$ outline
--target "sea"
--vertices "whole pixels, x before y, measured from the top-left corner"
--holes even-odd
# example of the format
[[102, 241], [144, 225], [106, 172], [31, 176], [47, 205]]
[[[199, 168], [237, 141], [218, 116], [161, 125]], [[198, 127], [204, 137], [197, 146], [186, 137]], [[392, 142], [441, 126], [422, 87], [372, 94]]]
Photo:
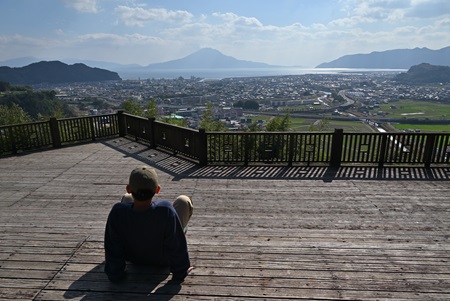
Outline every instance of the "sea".
[[291, 67], [289, 68], [243, 68], [235, 69], [231, 68], [217, 69], [164, 69], [119, 70], [117, 71], [122, 79], [136, 80], [139, 79], [161, 79], [159, 78], [173, 79], [181, 77], [186, 78], [195, 77], [205, 79], [221, 79], [228, 78], [251, 77], [283, 76], [294, 75], [319, 74], [361, 74], [378, 72], [376, 73], [394, 74], [408, 71], [405, 69], [366, 69], [344, 68], [299, 68]]

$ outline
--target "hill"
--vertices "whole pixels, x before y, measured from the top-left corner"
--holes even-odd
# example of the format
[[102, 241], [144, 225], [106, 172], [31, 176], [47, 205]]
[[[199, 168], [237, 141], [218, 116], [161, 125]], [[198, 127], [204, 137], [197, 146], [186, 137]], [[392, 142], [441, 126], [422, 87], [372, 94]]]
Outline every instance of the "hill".
[[419, 65], [413, 66], [409, 69], [407, 73], [402, 73], [397, 75], [394, 80], [405, 83], [419, 84], [436, 83], [450, 83], [450, 67], [446, 66], [438, 66], [425, 63]]
[[361, 54], [347, 55], [330, 62], [321, 64], [316, 68], [362, 68], [385, 69], [408, 69], [412, 66], [424, 63], [436, 65], [450, 66], [450, 46], [437, 50], [431, 50], [427, 48], [403, 49], [391, 50], [380, 52], [373, 52], [369, 54]]
[[60, 83], [83, 82], [117, 80], [122, 80], [117, 73], [102, 69], [96, 68], [92, 68], [80, 63], [68, 65], [59, 61], [40, 61], [42, 62], [35, 63], [22, 67], [17, 68], [5, 67], [0, 67], [0, 81], [11, 82], [9, 83], [24, 85], [28, 85], [44, 83]]
[[[42, 116], [47, 117], [59, 112], [62, 115], [68, 117], [75, 116], [72, 108], [65, 102], [56, 97], [56, 92], [52, 91], [34, 91], [29, 87], [11, 85], [8, 83], [0, 81], [0, 106], [11, 108], [13, 104], [16, 104], [34, 120], [38, 120]], [[8, 124], [3, 122], [6, 120], [0, 120], [0, 124]]]
[[277, 67], [268, 64], [248, 61], [244, 60], [239, 60], [230, 56], [226, 56], [217, 50], [209, 48], [204, 48], [196, 52], [183, 58], [166, 62], [153, 64], [147, 66], [146, 69], [211, 69], [244, 68], [264, 68]]

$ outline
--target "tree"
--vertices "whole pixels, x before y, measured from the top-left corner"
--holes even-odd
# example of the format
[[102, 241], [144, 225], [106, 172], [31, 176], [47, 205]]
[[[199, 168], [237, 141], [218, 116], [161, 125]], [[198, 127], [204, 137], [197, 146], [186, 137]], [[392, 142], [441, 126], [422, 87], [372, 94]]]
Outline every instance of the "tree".
[[309, 130], [312, 131], [320, 131], [318, 132], [326, 131], [329, 127], [329, 120], [327, 119], [322, 119], [318, 120], [312, 124], [310, 126]]
[[151, 98], [146, 107], [145, 116], [145, 117], [150, 118], [155, 118], [155, 120], [158, 116], [158, 109], [156, 101], [154, 98]]
[[239, 107], [243, 108], [244, 104], [243, 101], [240, 100], [236, 102], [233, 104], [233, 107]]
[[89, 98], [85, 98], [86, 103], [87, 102], [90, 102], [92, 107], [99, 110], [108, 109], [109, 107], [108, 103], [103, 99], [95, 97], [87, 97]]
[[214, 113], [214, 109], [211, 103], [207, 101], [207, 107], [203, 112], [203, 117], [200, 123], [199, 127], [204, 129], [207, 131], [224, 131], [225, 129], [225, 125], [219, 121], [215, 119]]
[[16, 124], [27, 123], [32, 121], [31, 117], [18, 105], [18, 104], [14, 103], [10, 105], [12, 106], [4, 106], [0, 105], [0, 126], [7, 125]]
[[259, 103], [255, 100], [248, 100], [244, 102], [243, 107], [244, 109], [253, 110], [259, 110]]
[[62, 112], [61, 117], [73, 116], [74, 114], [72, 109], [68, 106], [69, 105], [56, 97], [56, 91], [39, 91], [35, 92], [27, 87], [15, 86], [11, 86], [11, 91], [4, 94], [0, 94], [0, 105], [11, 107], [12, 104], [16, 104], [34, 120], [38, 119], [42, 116], [52, 116], [56, 112]]
[[251, 132], [255, 132], [260, 131], [260, 128], [257, 122], [255, 121], [253, 121], [248, 127], [248, 131]]
[[121, 104], [122, 109], [127, 113], [129, 114], [143, 117], [144, 116], [144, 112], [140, 104], [135, 101], [136, 100], [130, 99], [125, 101]]
[[0, 92], [6, 92], [11, 90], [11, 86], [10, 83], [6, 82], [0, 81]]
[[250, 100], [244, 101], [240, 100], [240, 101], [234, 103], [233, 106], [236, 107], [242, 107], [243, 109], [254, 110], [258, 110], [259, 108], [259, 103], [255, 100]]
[[289, 129], [291, 120], [290, 119], [290, 114], [286, 114], [284, 117], [278, 116], [273, 118], [267, 123], [266, 127], [266, 131], [272, 132], [279, 131], [283, 132], [284, 131], [288, 131]]

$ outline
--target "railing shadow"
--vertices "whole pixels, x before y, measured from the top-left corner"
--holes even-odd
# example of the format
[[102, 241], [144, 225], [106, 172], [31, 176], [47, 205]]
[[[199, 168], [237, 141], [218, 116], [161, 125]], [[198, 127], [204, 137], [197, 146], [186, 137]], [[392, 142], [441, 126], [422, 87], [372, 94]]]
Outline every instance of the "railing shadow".
[[342, 166], [338, 168], [333, 168], [326, 166], [296, 166], [256, 165], [247, 166], [227, 165], [223, 165], [199, 166], [197, 163], [185, 158], [156, 149], [152, 149], [147, 145], [143, 143], [133, 141], [126, 138], [118, 138], [101, 142], [128, 156], [132, 157], [144, 163], [154, 167], [173, 176], [175, 181], [183, 178], [228, 179], [244, 179], [287, 180], [322, 180], [325, 182], [330, 182], [334, 180], [377, 180], [432, 181], [450, 181], [450, 166], [425, 168], [420, 166], [400, 166], [390, 167], [386, 166], [381, 168], [374, 166]]

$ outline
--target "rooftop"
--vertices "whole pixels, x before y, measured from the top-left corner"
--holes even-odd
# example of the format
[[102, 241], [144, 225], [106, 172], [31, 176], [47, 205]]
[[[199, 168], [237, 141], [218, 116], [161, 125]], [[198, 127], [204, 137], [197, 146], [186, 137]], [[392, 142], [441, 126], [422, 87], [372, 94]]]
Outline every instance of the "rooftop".
[[[450, 300], [450, 167], [429, 168], [413, 167], [345, 167], [332, 171], [324, 167], [230, 166], [198, 166], [193, 163], [124, 138], [116, 138], [109, 140], [0, 158], [0, 299], [5, 300], [151, 300], [423, 300]], [[110, 283], [103, 272], [103, 233], [108, 212], [124, 192], [130, 170], [143, 162], [158, 169], [162, 188], [159, 199], [173, 199], [180, 194], [192, 195], [195, 208], [187, 236], [192, 264], [195, 268], [180, 287], [168, 283], [168, 271], [129, 265], [129, 278], [120, 285]]]

